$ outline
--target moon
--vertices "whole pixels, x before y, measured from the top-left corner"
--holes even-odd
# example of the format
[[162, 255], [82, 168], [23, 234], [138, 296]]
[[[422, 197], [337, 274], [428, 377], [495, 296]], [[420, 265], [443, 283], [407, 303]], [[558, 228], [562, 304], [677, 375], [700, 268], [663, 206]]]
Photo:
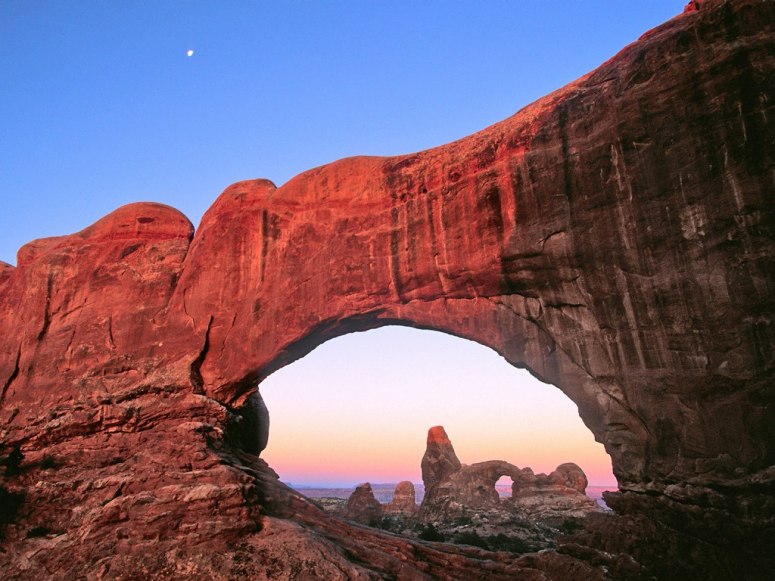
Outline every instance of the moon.
[[193, 56], [194, 52], [192, 49], [188, 49], [190, 50], [187, 50], [186, 55], [189, 57]]

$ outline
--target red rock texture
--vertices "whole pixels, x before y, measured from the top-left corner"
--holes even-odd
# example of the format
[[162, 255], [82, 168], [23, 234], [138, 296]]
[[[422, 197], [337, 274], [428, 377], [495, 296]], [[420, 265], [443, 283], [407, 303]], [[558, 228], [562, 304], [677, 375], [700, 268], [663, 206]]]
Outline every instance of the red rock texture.
[[436, 426], [429, 429], [426, 442], [426, 450], [421, 461], [421, 470], [425, 491], [425, 498], [433, 498], [437, 489], [442, 483], [446, 482], [451, 475], [459, 471], [462, 466], [446, 433], [442, 426]]
[[[191, 224], [175, 210], [154, 203], [125, 206], [78, 234], [33, 242], [20, 249], [16, 267], [0, 266], [0, 454], [22, 451], [22, 465], [3, 473], [3, 489], [24, 499], [5, 528], [0, 573], [7, 578], [94, 576], [220, 576], [218, 559], [239, 559], [247, 568], [267, 563], [263, 576], [326, 575], [336, 566], [343, 577], [440, 573], [423, 563], [447, 559], [447, 577], [467, 577], [475, 558], [346, 532], [298, 504], [256, 456], [266, 440], [269, 421], [254, 387], [264, 377], [333, 336], [393, 323], [436, 329], [478, 341], [561, 389], [577, 404], [582, 419], [610, 454], [622, 492], [610, 502], [623, 516], [567, 553], [522, 558], [519, 563], [558, 578], [580, 577], [593, 562], [626, 576], [664, 563], [647, 550], [657, 536], [674, 548], [690, 542], [694, 577], [719, 575], [719, 571], [771, 571], [763, 546], [774, 546], [775, 437], [773, 293], [775, 254], [773, 111], [775, 100], [775, 2], [706, 0], [639, 39], [598, 69], [475, 135], [435, 149], [399, 157], [346, 159], [302, 174], [280, 188], [261, 180], [235, 183], [219, 197], [193, 236]], [[319, 539], [317, 559], [293, 558], [273, 540]], [[313, 524], [295, 526], [289, 514]]]

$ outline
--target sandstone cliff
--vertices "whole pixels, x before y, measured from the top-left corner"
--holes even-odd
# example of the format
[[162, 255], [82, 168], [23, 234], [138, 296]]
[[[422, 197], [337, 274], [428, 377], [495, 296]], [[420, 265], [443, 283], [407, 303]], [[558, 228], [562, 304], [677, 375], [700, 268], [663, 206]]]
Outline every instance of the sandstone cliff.
[[[511, 575], [561, 578], [682, 574], [708, 577], [772, 571], [775, 481], [773, 275], [775, 271], [773, 105], [775, 101], [775, 3], [761, 0], [706, 0], [647, 34], [598, 69], [475, 135], [435, 149], [398, 157], [349, 159], [311, 170], [278, 188], [263, 180], [234, 183], [216, 200], [196, 230], [175, 210], [153, 203], [124, 207], [77, 234], [32, 242], [20, 249], [16, 267], [0, 265], [0, 435], [3, 492], [16, 500], [5, 512], [0, 571], [3, 578], [257, 576], [506, 578]], [[582, 419], [609, 453], [622, 491], [606, 500], [621, 516], [603, 519], [559, 551], [516, 559], [478, 553], [410, 543], [328, 521], [302, 498], [283, 488], [257, 454], [266, 442], [269, 422], [255, 384], [332, 336], [393, 323], [436, 329], [482, 342], [562, 390], [577, 404]], [[18, 448], [22, 462], [9, 460]]]

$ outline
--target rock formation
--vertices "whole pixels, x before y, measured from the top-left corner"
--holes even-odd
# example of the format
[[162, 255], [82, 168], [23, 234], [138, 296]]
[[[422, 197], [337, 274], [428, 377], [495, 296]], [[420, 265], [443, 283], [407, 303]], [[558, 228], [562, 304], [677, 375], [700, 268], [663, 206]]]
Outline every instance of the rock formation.
[[409, 481], [402, 481], [397, 484], [393, 497], [389, 503], [383, 507], [385, 514], [399, 516], [406, 518], [412, 518], [416, 516], [418, 509], [416, 502], [416, 491], [413, 483]]
[[[544, 474], [535, 475], [529, 467], [521, 469], [510, 463], [499, 460], [481, 462], [470, 465], [461, 464], [443, 427], [437, 426], [429, 429], [426, 451], [422, 461], [422, 470], [425, 493], [420, 509], [423, 520], [450, 522], [457, 518], [488, 508], [497, 508], [506, 512], [560, 522], [570, 517], [580, 517], [598, 509], [597, 504], [585, 494], [587, 483], [586, 475], [575, 463], [562, 464], [548, 476]], [[512, 479], [512, 497], [507, 500], [500, 498], [495, 486], [499, 479], [505, 475]]]
[[535, 475], [530, 468], [525, 468], [513, 479], [511, 503], [533, 518], [545, 521], [584, 516], [597, 508], [597, 504], [585, 494], [588, 482], [586, 476], [579, 466], [573, 463], [563, 463], [548, 475], [542, 474]]
[[[414, 485], [408, 481], [399, 482], [393, 497], [385, 506], [375, 499], [370, 482], [357, 486], [342, 509], [340, 503], [331, 503], [323, 508], [328, 512], [356, 522], [373, 526], [390, 526], [392, 531], [410, 535], [415, 534], [419, 523], [433, 524], [434, 530], [448, 533], [477, 532], [484, 523], [491, 533], [497, 533], [510, 538], [532, 536], [534, 546], [550, 546], [552, 537], [540, 531], [541, 525], [556, 527], [600, 509], [596, 502], [586, 496], [587, 479], [580, 467], [572, 463], [562, 464], [549, 475], [541, 474], [535, 475], [529, 467], [521, 469], [505, 461], [497, 460], [465, 465], [461, 464], [443, 427], [437, 426], [429, 429], [426, 450], [421, 462], [425, 493], [421, 507], [417, 506]], [[512, 497], [502, 499], [496, 489], [496, 483], [504, 475], [512, 478]], [[474, 522], [472, 517], [477, 520], [472, 532], [458, 524], [464, 520], [466, 524]], [[524, 530], [514, 531], [514, 522], [520, 522]], [[398, 519], [383, 521], [384, 515]]]
[[436, 494], [437, 489], [453, 474], [459, 471], [462, 466], [442, 425], [430, 428], [427, 438], [426, 450], [421, 461], [422, 476], [425, 489], [425, 498], [432, 497]]
[[[20, 249], [16, 267], [0, 264], [0, 455], [19, 447], [24, 459], [14, 474], [3, 472], [2, 489], [23, 501], [3, 529], [0, 575], [6, 578], [229, 576], [224, 571], [276, 578], [291, 572], [316, 576], [429, 576], [497, 579], [515, 575], [559, 578], [645, 575], [699, 577], [771, 573], [775, 525], [774, 284], [773, 126], [775, 99], [775, 3], [758, 0], [705, 0], [639, 39], [598, 69], [477, 134], [434, 149], [399, 157], [347, 159], [305, 172], [280, 188], [262, 180], [234, 183], [216, 200], [195, 232], [185, 216], [157, 203], [123, 207], [78, 234], [35, 241]], [[621, 491], [606, 500], [621, 516], [592, 518], [586, 539], [556, 551], [510, 561], [496, 555], [485, 573], [480, 555], [352, 532], [280, 486], [257, 454], [264, 445], [269, 423], [255, 388], [260, 380], [333, 336], [388, 324], [435, 329], [478, 341], [560, 389], [577, 404], [582, 419], [610, 454]]]
[[370, 483], [369, 482], [358, 485], [347, 501], [344, 514], [345, 518], [359, 522], [364, 524], [373, 525], [377, 524], [382, 517], [383, 513], [383, 508], [381, 504], [374, 496]]

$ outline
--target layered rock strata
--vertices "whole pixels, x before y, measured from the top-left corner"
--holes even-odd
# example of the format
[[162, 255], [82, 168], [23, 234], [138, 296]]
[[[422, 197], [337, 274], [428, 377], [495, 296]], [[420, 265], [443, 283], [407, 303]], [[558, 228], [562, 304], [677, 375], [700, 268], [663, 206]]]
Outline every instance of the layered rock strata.
[[[647, 34], [598, 69], [477, 134], [435, 149], [404, 156], [351, 158], [311, 170], [278, 188], [263, 179], [230, 185], [207, 212], [195, 233], [185, 216], [157, 203], [124, 207], [77, 234], [32, 242], [20, 249], [15, 267], [0, 265], [0, 452], [5, 460], [2, 489], [16, 500], [5, 513], [0, 572], [4, 578], [95, 576], [225, 576], [217, 572], [254, 567], [257, 577], [276, 578], [290, 572], [345, 577], [409, 574], [458, 577], [481, 571], [481, 555], [461, 554], [347, 530], [324, 519], [279, 485], [257, 455], [267, 440], [268, 420], [255, 388], [262, 378], [334, 336], [393, 323], [436, 329], [478, 341], [565, 392], [610, 456], [622, 491], [606, 500], [623, 517], [595, 517], [601, 524], [580, 543], [508, 564], [493, 556], [491, 579], [523, 567], [554, 578], [572, 578], [568, 563], [629, 578], [657, 570], [674, 556], [671, 573], [709, 577], [772, 570], [775, 522], [774, 284], [775, 258], [773, 109], [775, 102], [775, 2], [706, 0]], [[316, 558], [294, 557], [292, 546], [317, 543]]]

